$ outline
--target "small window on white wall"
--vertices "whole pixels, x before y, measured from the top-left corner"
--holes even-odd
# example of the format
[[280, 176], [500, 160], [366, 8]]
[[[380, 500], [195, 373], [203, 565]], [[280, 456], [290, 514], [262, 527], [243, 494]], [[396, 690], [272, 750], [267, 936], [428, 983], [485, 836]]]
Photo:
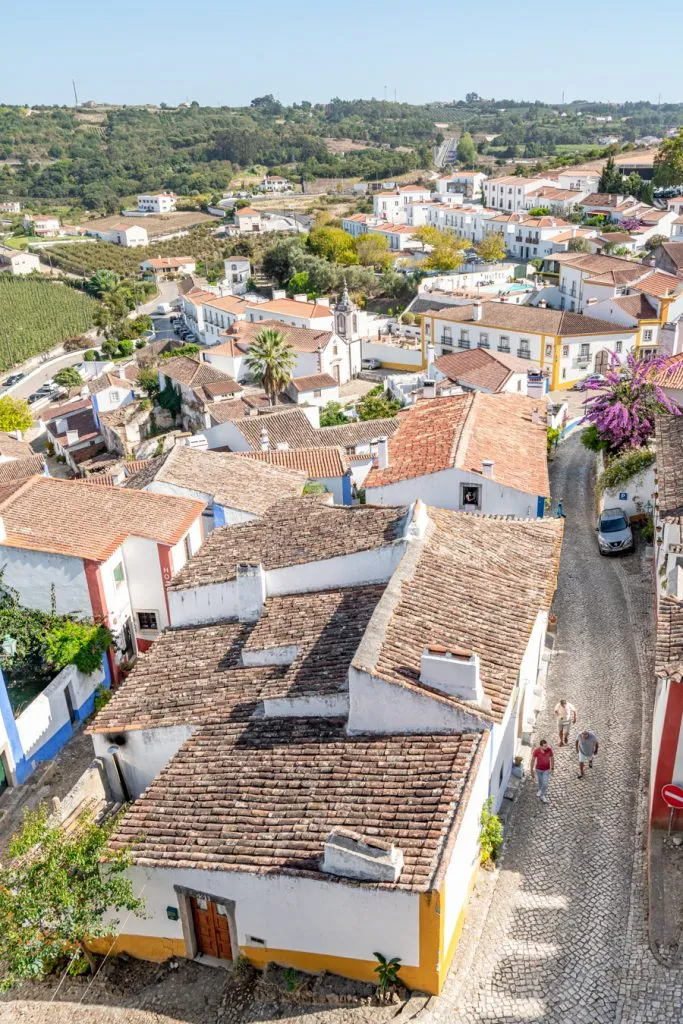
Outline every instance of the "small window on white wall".
[[113, 577], [116, 584], [120, 585], [125, 582], [125, 574], [123, 565], [122, 561], [115, 566], [113, 570]]
[[461, 484], [460, 504], [462, 509], [476, 510], [481, 508], [481, 486], [476, 484]]
[[140, 631], [158, 631], [158, 622], [157, 613], [154, 611], [137, 611], [138, 627]]

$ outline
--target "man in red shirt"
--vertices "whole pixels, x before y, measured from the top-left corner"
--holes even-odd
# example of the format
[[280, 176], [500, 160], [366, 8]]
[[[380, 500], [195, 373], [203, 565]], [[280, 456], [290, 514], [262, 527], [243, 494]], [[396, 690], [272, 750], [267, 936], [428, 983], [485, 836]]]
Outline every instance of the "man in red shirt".
[[552, 750], [545, 739], [541, 739], [538, 746], [533, 750], [531, 760], [531, 771], [535, 770], [538, 784], [537, 796], [546, 804], [548, 801], [547, 792], [551, 774], [554, 769], [554, 755]]

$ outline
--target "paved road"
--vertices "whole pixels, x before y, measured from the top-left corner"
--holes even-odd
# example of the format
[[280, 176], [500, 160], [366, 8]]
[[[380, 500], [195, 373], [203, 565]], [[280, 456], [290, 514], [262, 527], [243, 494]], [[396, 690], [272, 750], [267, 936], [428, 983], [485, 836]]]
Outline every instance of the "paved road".
[[[644, 904], [641, 849], [643, 820], [642, 777], [646, 770], [647, 743], [641, 743], [642, 724], [649, 726], [651, 683], [650, 597], [647, 570], [638, 555], [609, 561], [597, 555], [594, 530], [595, 514], [590, 455], [575, 437], [560, 448], [552, 473], [554, 496], [563, 495], [568, 513], [556, 605], [559, 620], [556, 651], [551, 664], [546, 702], [536, 739], [545, 733], [556, 750], [556, 767], [547, 807], [538, 802], [530, 780], [524, 787], [513, 817], [503, 864], [481, 935], [466, 933], [434, 1018], [436, 1023], [465, 1024], [678, 1024], [683, 1018], [683, 973], [666, 971], [655, 962], [646, 945], [643, 920]], [[551, 708], [564, 695], [579, 708], [579, 725], [595, 728], [601, 740], [600, 754], [586, 781], [578, 781], [573, 748], [557, 749]]]
[[[56, 372], [67, 366], [74, 365], [83, 361], [83, 351], [67, 354], [50, 361], [36, 369], [23, 381], [9, 389], [9, 394], [14, 398], [26, 398], [35, 391], [44, 383], [53, 377]], [[3, 376], [5, 380], [13, 371], [8, 370]], [[0, 389], [4, 393], [5, 389]]]

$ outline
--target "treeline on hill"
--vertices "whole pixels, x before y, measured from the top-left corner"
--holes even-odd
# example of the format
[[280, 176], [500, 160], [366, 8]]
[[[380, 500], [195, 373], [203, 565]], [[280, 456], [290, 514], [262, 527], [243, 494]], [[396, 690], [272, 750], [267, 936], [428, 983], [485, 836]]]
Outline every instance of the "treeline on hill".
[[[195, 103], [184, 108], [129, 107], [73, 110], [65, 107], [0, 107], [0, 194], [79, 203], [87, 208], [115, 213], [122, 197], [167, 187], [184, 196], [226, 189], [237, 172], [258, 165], [296, 177], [386, 177], [430, 166], [433, 145], [441, 143], [445, 134], [472, 133], [479, 154], [499, 160], [514, 158], [560, 158], [573, 147], [600, 148], [599, 138], [609, 132], [627, 144], [644, 134], [662, 135], [666, 127], [683, 123], [683, 104], [626, 103], [621, 105], [580, 102], [563, 105], [483, 99], [471, 92], [463, 102], [420, 105], [374, 100], [333, 100], [327, 104], [297, 103], [285, 107], [269, 95], [255, 98], [247, 108], [202, 107]], [[331, 153], [325, 139], [349, 139], [367, 148]]]

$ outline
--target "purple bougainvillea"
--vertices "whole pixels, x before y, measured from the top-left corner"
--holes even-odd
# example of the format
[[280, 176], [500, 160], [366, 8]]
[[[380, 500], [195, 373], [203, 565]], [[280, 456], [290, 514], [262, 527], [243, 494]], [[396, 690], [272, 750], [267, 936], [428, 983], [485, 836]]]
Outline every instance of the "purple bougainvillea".
[[653, 432], [656, 415], [665, 412], [680, 416], [681, 410], [669, 398], [654, 378], [660, 371], [667, 372], [667, 358], [659, 357], [648, 362], [638, 361], [629, 352], [626, 363], [622, 364], [615, 353], [611, 353], [609, 369], [605, 373], [605, 381], [586, 380], [585, 390], [601, 392], [586, 399], [584, 421], [594, 425], [601, 440], [605, 441], [611, 451], [616, 452], [631, 447], [640, 447], [646, 444]]

